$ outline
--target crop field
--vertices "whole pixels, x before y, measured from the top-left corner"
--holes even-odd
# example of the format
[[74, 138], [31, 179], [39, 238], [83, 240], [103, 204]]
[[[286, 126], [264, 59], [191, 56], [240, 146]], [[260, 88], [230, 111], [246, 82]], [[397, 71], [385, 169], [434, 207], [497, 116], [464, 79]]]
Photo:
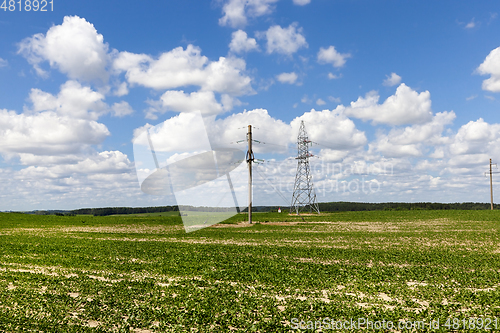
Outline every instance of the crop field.
[[[253, 225], [243, 224], [244, 214], [235, 217], [224, 223], [186, 234], [179, 216], [39, 216], [10, 213], [0, 213], [0, 332], [267, 332], [320, 331], [318, 324], [363, 319], [377, 323], [394, 322], [394, 331], [476, 331], [480, 328], [500, 332], [500, 211], [380, 211], [375, 212], [347, 212], [300, 217], [274, 213], [255, 214]], [[399, 330], [396, 323], [418, 321], [428, 323], [439, 321], [439, 328], [408, 326]], [[351, 331], [390, 331], [365, 324]]]

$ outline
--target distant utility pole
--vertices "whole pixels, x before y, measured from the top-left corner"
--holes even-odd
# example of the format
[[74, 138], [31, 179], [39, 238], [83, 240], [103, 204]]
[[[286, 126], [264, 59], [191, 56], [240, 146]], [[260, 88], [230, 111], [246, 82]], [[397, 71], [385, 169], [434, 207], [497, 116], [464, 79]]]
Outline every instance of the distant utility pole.
[[493, 210], [493, 195], [492, 178], [492, 159], [490, 157], [489, 163], [489, 167], [490, 183], [490, 187], [491, 205], [491, 210]]
[[249, 224], [252, 224], [252, 163], [254, 160], [254, 155], [252, 149], [252, 126], [248, 124], [247, 142], [248, 140], [248, 149], [246, 157], [246, 160], [248, 164], [249, 175], [248, 182], [248, 196], [249, 194], [248, 203], [248, 210]]
[[[500, 173], [498, 172], [493, 172], [492, 170], [492, 166], [496, 166], [497, 165], [492, 163], [492, 159], [490, 159], [489, 162], [489, 168], [490, 186], [490, 190], [491, 206], [491, 210], [495, 209], [494, 208], [493, 199], [493, 191], [492, 178], [492, 174], [495, 173]], [[486, 175], [487, 171], [486, 173], [485, 171], [485, 177]]]

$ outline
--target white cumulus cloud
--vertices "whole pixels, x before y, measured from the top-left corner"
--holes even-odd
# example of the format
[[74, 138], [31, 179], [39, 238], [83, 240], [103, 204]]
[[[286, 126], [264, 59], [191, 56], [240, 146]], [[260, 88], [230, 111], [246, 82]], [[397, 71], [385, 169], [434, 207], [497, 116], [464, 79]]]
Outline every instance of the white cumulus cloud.
[[430, 93], [426, 91], [419, 93], [402, 83], [397, 89], [395, 94], [389, 97], [381, 104], [378, 103], [380, 97], [377, 93], [372, 91], [364, 97], [359, 97], [357, 101], [351, 102], [350, 106], [346, 108], [346, 115], [365, 120], [371, 120], [373, 124], [381, 123], [393, 125], [414, 124], [426, 123], [432, 119], [432, 115]]
[[289, 148], [296, 143], [300, 122], [304, 120], [310, 139], [317, 142], [327, 143], [329, 148], [335, 150], [346, 150], [358, 148], [366, 144], [367, 140], [364, 132], [357, 129], [353, 121], [346, 117], [343, 111], [345, 107], [341, 106], [334, 110], [317, 111], [313, 109], [294, 119], [291, 123], [287, 123], [270, 115], [266, 109], [257, 109], [234, 114], [222, 119], [217, 119], [213, 124], [213, 132], [210, 136], [213, 144], [224, 146], [231, 142], [236, 142], [245, 138], [246, 129], [249, 124], [258, 128], [254, 137], [265, 144], [257, 144], [253, 146], [255, 153], [282, 153], [289, 152]]
[[139, 201], [142, 206], [151, 206], [151, 200], [142, 194], [137, 184], [137, 178], [133, 172], [133, 164], [126, 155], [118, 151], [91, 152], [84, 156], [77, 156], [71, 155], [69, 159], [64, 156], [40, 156], [26, 155], [27, 158], [21, 158], [23, 164], [32, 165], [20, 170], [13, 170], [3, 171], [1, 175], [4, 180], [0, 185], [1, 193], [8, 193], [3, 202], [5, 209], [21, 210], [42, 209], [73, 209], [85, 207], [130, 206]]
[[292, 73], [282, 73], [276, 76], [276, 78], [279, 82], [284, 83], [293, 84], [297, 81], [298, 77], [298, 75], [294, 72], [290, 72]]
[[237, 53], [240, 53], [254, 51], [258, 51], [259, 47], [257, 43], [255, 38], [249, 38], [246, 32], [241, 30], [239, 30], [232, 33], [232, 39], [229, 45], [230, 51]]
[[398, 85], [401, 81], [402, 77], [393, 72], [390, 76], [387, 76], [383, 83], [386, 86], [393, 86]]
[[184, 91], [167, 91], [162, 95], [161, 100], [163, 104], [167, 109], [167, 110], [179, 112], [193, 112], [198, 111], [205, 115], [217, 114], [221, 113], [225, 110], [222, 105], [218, 103], [213, 92], [209, 91], [193, 92], [189, 94], [184, 93]]
[[296, 118], [291, 122], [292, 134], [291, 141], [296, 143], [296, 138], [300, 125], [300, 121], [304, 121], [308, 135], [310, 140], [323, 144], [327, 144], [329, 149], [338, 150], [346, 150], [358, 148], [366, 144], [367, 139], [364, 133], [356, 128], [354, 122], [345, 115], [343, 106], [339, 106], [333, 110], [327, 110], [317, 111], [313, 109]]
[[33, 65], [38, 74], [43, 75], [47, 75], [46, 71], [39, 65], [45, 61], [49, 62], [50, 66], [57, 69], [72, 79], [90, 80], [99, 79], [106, 81], [108, 77], [106, 69], [109, 59], [108, 50], [108, 46], [103, 40], [103, 36], [99, 34], [93, 25], [84, 19], [77, 16], [65, 16], [62, 25], [55, 25], [50, 28], [45, 35], [40, 33], [25, 39], [19, 44], [19, 53], [26, 57], [29, 62]]
[[312, 1], [310, 0], [293, 0], [293, 3], [296, 5], [303, 6], [308, 4]]
[[41, 91], [40, 89], [32, 89], [29, 98], [32, 104], [32, 111], [36, 112], [45, 111], [53, 111], [62, 116], [68, 116], [72, 118], [89, 119], [95, 120], [100, 116], [109, 111], [108, 105], [104, 101], [104, 95], [91, 89], [90, 87], [82, 86], [79, 82], [70, 80], [62, 85], [59, 94], [55, 96], [49, 93]]
[[340, 103], [341, 101], [342, 100], [338, 97], [330, 96], [327, 98], [332, 102], [336, 103]]
[[326, 49], [321, 47], [317, 55], [317, 61], [321, 64], [332, 64], [333, 66], [338, 68], [344, 66], [345, 62], [346, 64], [346, 59], [351, 57], [351, 54], [347, 53], [343, 54], [337, 52], [334, 46], [330, 46]]
[[453, 111], [437, 113], [429, 123], [413, 125], [402, 128], [392, 128], [388, 134], [378, 133], [376, 141], [370, 143], [370, 151], [377, 151], [388, 157], [421, 156], [425, 153], [424, 149], [427, 147], [440, 147], [450, 142], [448, 137], [442, 137], [445, 126], [451, 124], [456, 117], [455, 113]]
[[229, 26], [234, 28], [243, 27], [248, 23], [248, 17], [257, 17], [270, 14], [274, 11], [274, 4], [279, 0], [227, 0], [223, 6], [222, 10], [223, 12], [223, 17], [219, 19], [219, 24], [223, 26]]
[[77, 173], [88, 175], [91, 174], [113, 174], [127, 172], [132, 172], [133, 164], [128, 160], [128, 156], [119, 151], [104, 151], [99, 153], [95, 153], [85, 157], [76, 163], [57, 165], [50, 167], [51, 172], [60, 176], [63, 175], [69, 175]]
[[129, 92], [128, 87], [126, 82], [123, 82], [118, 85], [113, 93], [115, 96], [119, 96], [119, 97], [127, 95]]
[[328, 78], [331, 79], [338, 79], [342, 78], [342, 74], [336, 75], [338, 74], [328, 73]]
[[263, 36], [267, 39], [267, 53], [278, 53], [286, 55], [291, 55], [296, 52], [301, 48], [307, 48], [308, 45], [304, 36], [302, 33], [302, 28], [298, 27], [298, 23], [293, 23], [286, 28], [282, 28], [282, 27], [278, 25], [273, 25], [265, 32], [258, 35]]
[[[184, 112], [170, 118], [154, 127], [149, 124], [136, 129], [134, 132], [134, 149], [141, 147], [139, 146], [149, 147], [148, 137], [144, 135], [144, 131], [148, 130], [154, 149], [157, 153], [166, 152], [176, 152], [181, 153], [206, 150], [210, 148], [207, 136], [207, 130], [204, 122], [197, 112], [188, 113]], [[163, 163], [167, 161], [160, 156], [172, 156], [171, 155], [158, 155], [158, 162]], [[136, 151], [135, 154], [138, 158], [139, 156]]]
[[456, 155], [465, 154], [483, 153], [490, 150], [490, 144], [495, 143], [500, 137], [500, 124], [490, 124], [486, 122], [481, 118], [476, 121], [470, 121], [459, 129], [450, 148], [451, 153]]
[[110, 133], [105, 125], [92, 120], [76, 119], [59, 115], [54, 112], [47, 111], [31, 115], [19, 114], [13, 111], [0, 110], [0, 152], [10, 154], [26, 153], [36, 155], [48, 155], [71, 154], [80, 153], [82, 150], [90, 145], [100, 144]]
[[114, 103], [111, 108], [114, 116], [121, 117], [132, 114], [134, 111], [127, 101], [122, 101], [120, 102]]
[[258, 128], [258, 141], [269, 143], [268, 145], [264, 144], [254, 145], [253, 149], [256, 153], [273, 152], [281, 152], [286, 151], [287, 146], [290, 142], [291, 130], [290, 126], [281, 120], [274, 118], [264, 109], [254, 109], [254, 110], [233, 114], [224, 119], [216, 120], [213, 127], [214, 131], [210, 136], [215, 144], [221, 146], [227, 146], [228, 143], [235, 142], [245, 138], [247, 126], [251, 125]]
[[477, 72], [482, 75], [492, 75], [489, 79], [484, 80], [482, 85], [482, 89], [487, 91], [496, 92], [500, 92], [500, 46], [490, 52], [488, 56], [487, 56], [482, 64], [477, 68]]
[[116, 103], [111, 109], [103, 100], [105, 96], [75, 81], [71, 80], [61, 85], [59, 92], [56, 96], [38, 89], [32, 89], [29, 96], [30, 105], [25, 106], [24, 113], [19, 114], [14, 111], [0, 110], [0, 152], [6, 158], [18, 157], [22, 164], [36, 163], [41, 164], [58, 164], [73, 163], [92, 150], [91, 146], [100, 144], [110, 133], [105, 125], [96, 121], [103, 114], [113, 111], [116, 115], [126, 113], [127, 103]]
[[185, 50], [179, 47], [164, 53], [157, 59], [145, 54], [137, 54], [121, 51], [114, 61], [113, 66], [116, 71], [125, 73], [127, 79], [130, 84], [136, 84], [155, 89], [169, 89], [187, 86], [198, 86], [203, 90], [212, 91], [234, 95], [240, 95], [254, 93], [251, 84], [251, 78], [245, 74], [246, 64], [243, 59], [232, 57], [220, 57], [218, 61], [209, 61], [207, 57], [201, 55], [201, 49], [192, 45], [188, 45]]

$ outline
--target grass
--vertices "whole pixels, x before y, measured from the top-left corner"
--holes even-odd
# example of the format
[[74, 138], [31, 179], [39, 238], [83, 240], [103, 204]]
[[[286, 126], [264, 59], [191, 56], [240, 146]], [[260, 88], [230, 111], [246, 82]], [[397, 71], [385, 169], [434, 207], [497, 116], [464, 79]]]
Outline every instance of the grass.
[[443, 326], [448, 319], [500, 318], [500, 211], [379, 211], [375, 212], [342, 212], [304, 218], [275, 213], [255, 213], [253, 226], [235, 224], [247, 218], [243, 213], [219, 225], [186, 234], [179, 216], [38, 216], [19, 214], [0, 214], [0, 331], [53, 332], [184, 332], [188, 331], [213, 332], [239, 331], [288, 332], [294, 328], [293, 318], [307, 322], [328, 318], [339, 320], [366, 318], [377, 320], [440, 320], [440, 332], [454, 328]]

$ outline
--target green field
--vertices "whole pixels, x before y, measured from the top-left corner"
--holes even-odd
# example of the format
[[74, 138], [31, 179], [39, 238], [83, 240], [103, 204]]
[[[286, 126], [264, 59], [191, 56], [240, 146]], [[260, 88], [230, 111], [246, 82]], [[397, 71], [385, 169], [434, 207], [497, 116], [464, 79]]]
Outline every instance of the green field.
[[300, 217], [274, 213], [254, 214], [254, 220], [262, 222], [249, 226], [238, 222], [245, 220], [245, 215], [235, 216], [226, 223], [186, 234], [179, 216], [41, 216], [7, 213], [0, 214], [0, 332], [225, 332], [238, 331], [289, 332], [302, 320], [305, 328], [313, 322], [329, 318], [336, 321], [363, 318], [379, 322], [386, 321], [439, 320], [441, 331], [464, 331], [462, 324], [486, 325], [490, 319], [489, 331], [500, 331], [500, 211], [373, 211], [335, 213], [319, 216]]

